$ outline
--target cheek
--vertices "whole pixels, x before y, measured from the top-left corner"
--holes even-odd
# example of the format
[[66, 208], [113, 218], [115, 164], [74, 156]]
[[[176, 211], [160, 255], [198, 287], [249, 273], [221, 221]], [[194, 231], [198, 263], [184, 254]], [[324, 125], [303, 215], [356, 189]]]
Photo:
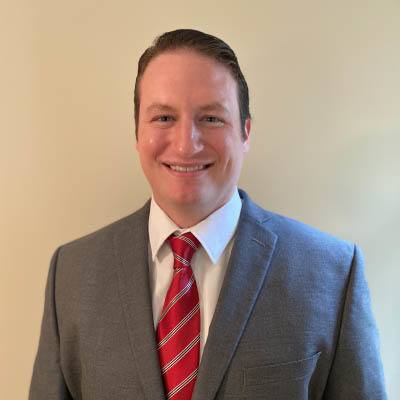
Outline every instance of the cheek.
[[227, 175], [228, 174], [232, 176], [235, 180], [240, 173], [242, 167], [245, 150], [245, 144], [240, 140], [235, 139], [237, 138], [228, 137], [224, 141], [221, 151], [224, 155], [223, 157]]
[[223, 159], [230, 158], [231, 156], [231, 150], [233, 143], [232, 138], [228, 135], [221, 135], [214, 138], [213, 139], [211, 143], [210, 143], [215, 152], [219, 155], [219, 157]]
[[226, 136], [216, 144], [216, 148], [221, 158], [225, 159], [226, 162], [233, 163], [242, 158], [243, 152], [243, 144], [235, 138], [231, 136]]
[[162, 142], [153, 135], [147, 135], [143, 134], [137, 144], [137, 149], [141, 160], [147, 162], [152, 159], [157, 157], [165, 146]]

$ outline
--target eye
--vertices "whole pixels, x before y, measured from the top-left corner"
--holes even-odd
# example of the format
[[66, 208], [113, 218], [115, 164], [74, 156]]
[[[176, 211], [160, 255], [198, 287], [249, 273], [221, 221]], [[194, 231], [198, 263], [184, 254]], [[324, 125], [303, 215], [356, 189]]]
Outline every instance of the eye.
[[160, 122], [168, 122], [173, 120], [173, 117], [168, 115], [160, 115], [162, 116], [157, 116], [153, 118], [153, 121]]
[[208, 124], [210, 124], [216, 126], [222, 126], [224, 125], [224, 121], [218, 117], [216, 116], [206, 116], [202, 119]]

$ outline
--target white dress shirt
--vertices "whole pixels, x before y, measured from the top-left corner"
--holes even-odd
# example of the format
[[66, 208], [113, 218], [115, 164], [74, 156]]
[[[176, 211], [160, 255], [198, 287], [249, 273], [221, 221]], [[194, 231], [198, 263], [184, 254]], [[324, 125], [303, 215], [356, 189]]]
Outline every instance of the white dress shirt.
[[207, 339], [209, 327], [212, 319], [228, 263], [241, 210], [242, 204], [237, 189], [228, 202], [205, 219], [192, 227], [184, 229], [179, 228], [156, 203], [152, 196], [149, 220], [149, 269], [154, 323], [155, 329], [163, 307], [165, 297], [173, 276], [173, 258], [172, 251], [166, 239], [175, 232], [181, 234], [188, 231], [192, 232], [201, 244], [193, 256], [191, 263], [199, 294], [201, 330], [200, 335], [200, 356], [202, 356], [205, 343]]

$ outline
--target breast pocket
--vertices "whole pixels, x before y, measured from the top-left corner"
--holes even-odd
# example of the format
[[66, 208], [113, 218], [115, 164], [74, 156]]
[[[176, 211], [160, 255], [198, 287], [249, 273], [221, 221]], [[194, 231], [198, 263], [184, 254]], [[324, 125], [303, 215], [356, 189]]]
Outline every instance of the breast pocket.
[[243, 390], [243, 395], [252, 397], [257, 396], [257, 398], [273, 398], [274, 400], [299, 399], [309, 399], [309, 386], [311, 377], [316, 368], [317, 362], [320, 356], [321, 351], [311, 356], [301, 359], [287, 362], [250, 367], [244, 369]]
[[312, 375], [321, 352], [319, 352], [309, 357], [298, 360], [287, 362], [254, 367], [246, 368], [244, 372], [244, 385], [245, 387], [261, 385], [282, 381], [297, 380]]

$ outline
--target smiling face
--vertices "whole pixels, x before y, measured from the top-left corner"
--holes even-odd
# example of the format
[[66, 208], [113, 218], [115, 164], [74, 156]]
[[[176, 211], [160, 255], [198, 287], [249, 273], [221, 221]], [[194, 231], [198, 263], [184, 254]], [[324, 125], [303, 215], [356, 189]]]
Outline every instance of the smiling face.
[[213, 59], [193, 51], [180, 49], [156, 56], [147, 66], [140, 83], [140, 108], [138, 126], [137, 149], [143, 170], [151, 186], [155, 201], [179, 227], [187, 227], [196, 224], [228, 201], [232, 195], [239, 178], [245, 153], [248, 149], [248, 136], [250, 129], [250, 120], [246, 120], [244, 141], [241, 127], [236, 83], [227, 68]]

